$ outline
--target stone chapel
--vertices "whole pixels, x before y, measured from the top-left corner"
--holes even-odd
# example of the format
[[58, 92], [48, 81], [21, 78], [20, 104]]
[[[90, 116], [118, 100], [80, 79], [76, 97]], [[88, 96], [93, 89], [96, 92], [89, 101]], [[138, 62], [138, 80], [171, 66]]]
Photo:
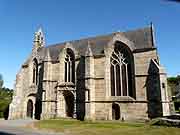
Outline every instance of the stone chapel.
[[24, 119], [28, 118], [35, 119], [44, 119], [64, 117], [75, 118], [81, 120], [87, 119], [96, 120], [130, 120], [147, 119], [162, 116], [169, 115], [170, 113], [169, 99], [167, 89], [166, 70], [161, 66], [156, 47], [153, 26], [149, 26], [147, 27], [125, 32], [115, 32], [110, 34], [70, 41], [53, 45], [45, 46], [45, 38], [41, 28], [35, 33], [32, 52], [25, 62], [22, 65], [16, 77], [16, 81], [14, 89], [14, 93], [12, 103], [10, 104], [9, 119]]

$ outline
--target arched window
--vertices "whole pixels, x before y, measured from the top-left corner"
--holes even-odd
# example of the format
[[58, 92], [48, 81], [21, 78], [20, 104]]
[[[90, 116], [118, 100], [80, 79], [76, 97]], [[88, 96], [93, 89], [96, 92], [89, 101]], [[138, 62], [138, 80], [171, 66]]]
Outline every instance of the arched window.
[[116, 43], [115, 46], [115, 47], [110, 59], [111, 65], [110, 69], [111, 71], [111, 96], [129, 96], [133, 97], [134, 96], [133, 89], [133, 69], [133, 59], [132, 55], [130, 51], [124, 44], [120, 43]]
[[38, 64], [37, 59], [34, 59], [33, 62], [33, 83], [36, 84], [37, 84], [38, 80]]
[[73, 51], [71, 49], [67, 48], [66, 50], [65, 61], [65, 82], [73, 82], [74, 84], [75, 80], [75, 60]]

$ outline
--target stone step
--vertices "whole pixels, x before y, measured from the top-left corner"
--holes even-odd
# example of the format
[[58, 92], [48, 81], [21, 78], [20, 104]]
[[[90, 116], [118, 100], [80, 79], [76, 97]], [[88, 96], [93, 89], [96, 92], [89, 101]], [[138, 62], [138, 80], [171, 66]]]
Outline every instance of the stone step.
[[166, 116], [166, 118], [171, 119], [173, 119], [180, 120], [180, 114], [172, 114], [174, 115]]
[[180, 120], [178, 119], [174, 119], [162, 118], [158, 118], [156, 122], [152, 124], [154, 125], [163, 126], [176, 127], [180, 128]]

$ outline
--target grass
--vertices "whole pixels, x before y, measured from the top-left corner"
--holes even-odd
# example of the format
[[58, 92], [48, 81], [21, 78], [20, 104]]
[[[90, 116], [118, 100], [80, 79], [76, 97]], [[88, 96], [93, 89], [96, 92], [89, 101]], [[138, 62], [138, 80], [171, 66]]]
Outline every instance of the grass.
[[150, 124], [140, 123], [130, 123], [122, 122], [102, 121], [98, 121], [94, 122], [90, 121], [81, 121], [65, 119], [58, 119], [54, 120], [43, 120], [39, 121], [34, 124], [36, 128], [43, 129], [52, 130], [58, 132], [64, 132], [65, 134], [78, 135], [157, 135], [170, 135], [168, 134], [175, 135], [179, 135], [180, 131], [180, 128], [167, 127], [151, 126]]

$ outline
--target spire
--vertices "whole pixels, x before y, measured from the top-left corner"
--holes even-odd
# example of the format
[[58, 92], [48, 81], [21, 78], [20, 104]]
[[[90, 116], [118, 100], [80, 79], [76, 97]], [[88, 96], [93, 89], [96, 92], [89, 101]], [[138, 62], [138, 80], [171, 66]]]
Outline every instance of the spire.
[[34, 48], [39, 49], [37, 48], [44, 47], [45, 43], [45, 40], [43, 32], [41, 26], [36, 33], [35, 31], [34, 38]]

